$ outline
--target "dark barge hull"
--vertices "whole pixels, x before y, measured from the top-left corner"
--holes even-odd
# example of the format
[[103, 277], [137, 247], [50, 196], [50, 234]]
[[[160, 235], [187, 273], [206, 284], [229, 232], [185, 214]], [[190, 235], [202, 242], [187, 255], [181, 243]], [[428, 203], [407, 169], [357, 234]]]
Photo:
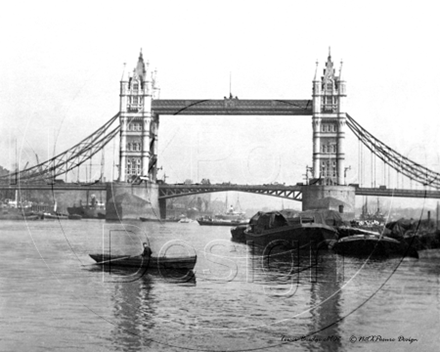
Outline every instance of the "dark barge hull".
[[332, 249], [338, 254], [346, 256], [365, 257], [388, 257], [405, 256], [418, 258], [417, 250], [416, 251], [405, 244], [395, 239], [389, 237], [377, 235], [355, 235], [351, 236], [345, 237], [335, 243]]
[[288, 226], [265, 230], [260, 234], [256, 234], [245, 230], [245, 239], [248, 244], [250, 240], [254, 244], [260, 247], [265, 247], [270, 244], [281, 241], [291, 245], [296, 248], [311, 247], [317, 248], [320, 247], [327, 248], [330, 243], [337, 241], [338, 237], [337, 231], [331, 227], [323, 224], [311, 223]]

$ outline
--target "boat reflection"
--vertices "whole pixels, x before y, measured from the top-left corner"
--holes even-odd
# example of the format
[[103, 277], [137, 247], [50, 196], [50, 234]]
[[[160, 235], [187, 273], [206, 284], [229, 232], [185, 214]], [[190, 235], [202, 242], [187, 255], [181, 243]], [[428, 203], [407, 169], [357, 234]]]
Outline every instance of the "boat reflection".
[[260, 275], [263, 281], [277, 282], [284, 281], [289, 281], [298, 284], [302, 282], [316, 281], [322, 266], [322, 259], [323, 255], [328, 253], [329, 251], [320, 247], [309, 246], [306, 250], [300, 246], [286, 245], [286, 241], [272, 241], [271, 244], [263, 248], [248, 243], [250, 250], [250, 264], [257, 279]]
[[129, 351], [140, 351], [151, 345], [151, 340], [148, 336], [148, 331], [154, 328], [154, 319], [156, 303], [156, 299], [152, 291], [154, 284], [154, 278], [147, 276], [143, 276], [138, 280], [130, 282], [116, 282], [114, 288], [114, 292], [111, 297], [114, 307], [113, 311], [115, 324], [113, 329], [112, 338], [112, 342], [116, 350]]
[[114, 284], [114, 291], [111, 298], [113, 304], [114, 326], [112, 336], [112, 343], [116, 350], [131, 352], [143, 351], [149, 348], [154, 348], [155, 342], [153, 329], [155, 329], [158, 305], [155, 293], [155, 285], [159, 285], [164, 283], [168, 284], [189, 285], [194, 286], [196, 282], [194, 273], [173, 272], [163, 273], [147, 273], [120, 271], [113, 269], [111, 273], [107, 271], [106, 275], [111, 276], [113, 281], [108, 282]]
[[[341, 290], [344, 282], [343, 269], [341, 265], [341, 258], [335, 255], [329, 250], [316, 248], [308, 251], [300, 250], [299, 247], [288, 249], [280, 244], [280, 246], [273, 246], [270, 250], [257, 247], [251, 247], [251, 260], [249, 264], [253, 273], [254, 282], [258, 282], [266, 287], [265, 292], [273, 296], [277, 295], [291, 304], [286, 304], [286, 313], [287, 319], [283, 320], [282, 334], [287, 338], [285, 343], [290, 344], [293, 349], [297, 346], [303, 344], [307, 341], [313, 341], [314, 351], [341, 351], [342, 345], [340, 327], [343, 317], [341, 310]], [[298, 329], [298, 319], [303, 319], [310, 316], [311, 323], [307, 329]]]
[[319, 279], [311, 283], [311, 291], [310, 302], [311, 308], [310, 312], [312, 316], [313, 325], [310, 330], [309, 336], [319, 336], [319, 349], [316, 351], [325, 351], [336, 352], [342, 349], [342, 339], [340, 327], [344, 318], [341, 311], [341, 300], [342, 288], [344, 281], [343, 271], [341, 267], [341, 260], [336, 256], [328, 253], [323, 254], [319, 272]]
[[175, 269], [159, 268], [155, 269], [147, 268], [132, 268], [105, 266], [92, 266], [90, 270], [103, 272], [107, 275], [105, 279], [106, 282], [123, 283], [128, 283], [138, 281], [144, 279], [152, 279], [156, 281], [179, 284], [196, 285], [196, 277], [193, 270], [181, 269]]

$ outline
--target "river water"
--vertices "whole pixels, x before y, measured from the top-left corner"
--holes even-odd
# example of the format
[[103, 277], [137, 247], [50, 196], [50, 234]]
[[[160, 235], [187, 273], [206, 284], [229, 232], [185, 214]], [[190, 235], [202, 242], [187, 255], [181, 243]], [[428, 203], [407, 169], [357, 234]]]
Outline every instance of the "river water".
[[[440, 345], [438, 328], [440, 321], [440, 262], [433, 260], [402, 259], [374, 260], [353, 259], [326, 252], [316, 254], [261, 260], [259, 253], [247, 245], [231, 242], [229, 227], [204, 227], [197, 224], [125, 222], [121, 223], [98, 220], [66, 221], [0, 221], [0, 351], [186, 351], [331, 351], [435, 351]], [[94, 264], [88, 254], [109, 250], [113, 253], [139, 254], [146, 239], [155, 254], [177, 255], [197, 253], [198, 257], [194, 276], [183, 278], [103, 270]]]

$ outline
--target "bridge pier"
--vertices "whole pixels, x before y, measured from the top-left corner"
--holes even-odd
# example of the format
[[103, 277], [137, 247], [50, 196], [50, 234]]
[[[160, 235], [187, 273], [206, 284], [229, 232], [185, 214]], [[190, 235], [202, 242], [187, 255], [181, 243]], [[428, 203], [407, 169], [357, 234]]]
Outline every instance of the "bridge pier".
[[159, 199], [159, 203], [160, 217], [162, 219], [166, 219], [166, 199]]
[[106, 220], [137, 220], [141, 217], [153, 219], [157, 219], [160, 217], [158, 196], [159, 194], [158, 185], [154, 183], [149, 183], [137, 185], [126, 183], [113, 182], [107, 184], [106, 211]]
[[303, 186], [302, 197], [302, 210], [319, 209], [325, 209], [338, 211], [344, 220], [352, 220], [355, 216], [355, 188], [351, 186], [328, 186], [310, 185], [308, 186]]

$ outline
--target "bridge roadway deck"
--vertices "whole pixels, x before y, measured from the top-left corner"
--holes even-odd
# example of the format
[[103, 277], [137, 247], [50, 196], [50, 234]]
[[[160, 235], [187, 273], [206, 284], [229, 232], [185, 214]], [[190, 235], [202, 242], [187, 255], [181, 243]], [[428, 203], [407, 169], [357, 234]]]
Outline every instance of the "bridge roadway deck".
[[[223, 184], [219, 185], [178, 185], [164, 184], [159, 186], [159, 198], [165, 199], [194, 194], [228, 191], [237, 191], [258, 194], [266, 195], [296, 200], [301, 200], [302, 185], [289, 186], [283, 185], [227, 185]], [[424, 190], [402, 189], [372, 188], [355, 187], [355, 194], [359, 196], [373, 196], [388, 197], [411, 198], [423, 198], [440, 199], [440, 190]]]
[[282, 100], [278, 99], [266, 100], [243, 100], [235, 98], [226, 98], [222, 100], [165, 100], [161, 99], [152, 101], [152, 110], [154, 114], [161, 115], [267, 115], [312, 115], [312, 100]]
[[369, 196], [388, 197], [411, 198], [421, 198], [440, 199], [440, 190], [426, 190], [404, 189], [395, 189], [373, 188], [367, 188], [359, 187], [355, 189], [355, 194], [358, 196]]
[[107, 183], [96, 183], [92, 184], [88, 183], [67, 183], [45, 184], [30, 184], [20, 183], [18, 184], [0, 184], [0, 190], [17, 190], [15, 189], [24, 190], [33, 190], [50, 191], [54, 190], [59, 191], [105, 191], [107, 188]]
[[164, 184], [159, 186], [159, 199], [163, 199], [172, 198], [195, 194], [220, 192], [229, 191], [235, 191], [251, 193], [271, 196], [301, 201], [302, 185], [289, 186], [279, 185], [238, 185], [234, 184], [204, 185], [174, 185]]
[[[204, 193], [209, 193], [229, 191], [237, 191], [265, 195], [301, 201], [302, 185], [289, 186], [283, 185], [238, 185], [234, 184], [204, 185], [200, 185], [159, 184], [159, 199], [166, 199]], [[93, 184], [81, 183], [59, 183], [55, 184], [0, 184], [0, 190], [14, 190], [18, 189], [23, 190], [60, 191], [106, 191], [108, 183], [97, 183]], [[405, 198], [421, 198], [440, 199], [440, 190], [393, 189], [383, 188], [373, 188], [355, 187], [355, 195], [360, 196], [394, 197]]]

